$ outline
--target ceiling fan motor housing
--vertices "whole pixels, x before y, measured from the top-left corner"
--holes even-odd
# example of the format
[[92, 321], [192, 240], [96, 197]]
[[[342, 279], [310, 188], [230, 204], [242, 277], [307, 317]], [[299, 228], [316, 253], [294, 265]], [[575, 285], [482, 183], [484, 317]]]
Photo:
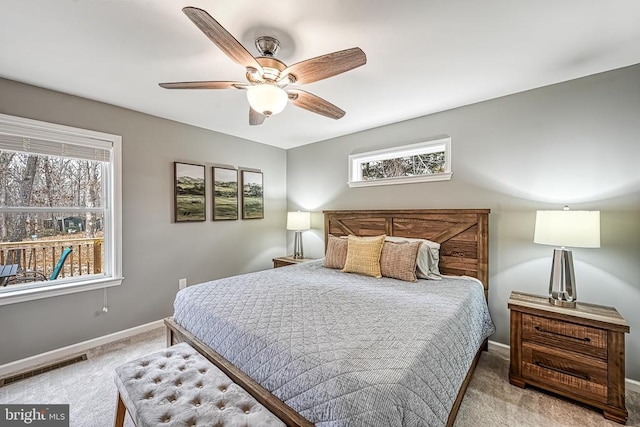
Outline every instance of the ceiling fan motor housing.
[[286, 67], [286, 65], [277, 59], [272, 57], [257, 57], [256, 60], [259, 63], [263, 70], [262, 77], [250, 71], [248, 71], [246, 75], [248, 80], [253, 83], [259, 84], [264, 80], [272, 82], [278, 81], [280, 74]]

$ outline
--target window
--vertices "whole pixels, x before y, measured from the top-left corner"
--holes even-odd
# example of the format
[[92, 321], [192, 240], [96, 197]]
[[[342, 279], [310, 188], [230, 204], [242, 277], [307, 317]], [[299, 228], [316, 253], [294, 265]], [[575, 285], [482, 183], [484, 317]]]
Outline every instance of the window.
[[452, 175], [451, 168], [451, 138], [446, 137], [435, 140], [352, 155], [349, 156], [349, 187], [355, 187], [397, 184], [432, 181], [450, 180]]
[[[0, 287], [0, 305], [119, 285], [122, 281], [121, 230], [121, 137], [113, 135], [0, 114], [0, 265], [18, 266], [4, 279], [6, 286]], [[61, 269], [56, 267], [64, 257]]]

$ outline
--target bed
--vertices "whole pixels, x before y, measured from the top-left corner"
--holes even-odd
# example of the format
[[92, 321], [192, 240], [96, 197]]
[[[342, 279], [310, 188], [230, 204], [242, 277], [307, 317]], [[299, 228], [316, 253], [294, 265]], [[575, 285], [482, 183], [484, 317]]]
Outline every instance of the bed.
[[486, 305], [488, 289], [488, 209], [450, 209], [446, 210], [392, 210], [324, 211], [325, 243], [341, 236], [389, 236], [427, 239], [440, 245], [438, 268], [444, 279], [409, 282], [386, 277], [374, 278], [324, 267], [322, 260], [207, 282], [181, 291], [176, 298], [173, 318], [166, 319], [168, 344], [187, 341], [288, 425], [321, 427], [387, 425], [393, 426], [452, 425], [475, 366], [488, 337], [495, 330]]

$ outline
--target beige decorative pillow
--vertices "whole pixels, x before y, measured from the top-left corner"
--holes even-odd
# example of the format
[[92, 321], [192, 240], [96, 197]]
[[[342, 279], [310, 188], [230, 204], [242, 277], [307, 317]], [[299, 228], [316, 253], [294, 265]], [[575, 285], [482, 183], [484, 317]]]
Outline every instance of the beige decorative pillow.
[[417, 259], [416, 272], [417, 277], [421, 279], [438, 280], [442, 279], [439, 269], [439, 256], [440, 244], [426, 239], [408, 238], [391, 236], [387, 236], [386, 240], [392, 242], [419, 241], [423, 243], [419, 250]]
[[350, 235], [348, 238], [348, 246], [347, 255], [343, 272], [357, 273], [378, 278], [382, 277], [380, 270], [380, 257], [383, 244], [386, 236], [382, 235], [373, 237], [359, 237]]
[[382, 276], [412, 282], [417, 282], [416, 271], [416, 264], [418, 253], [422, 243], [418, 241], [412, 242], [407, 241], [397, 243], [385, 241], [382, 248], [380, 260], [380, 267]]
[[347, 255], [348, 240], [345, 238], [341, 238], [331, 235], [328, 236], [327, 248], [323, 264], [324, 267], [338, 269], [343, 269], [346, 261]]

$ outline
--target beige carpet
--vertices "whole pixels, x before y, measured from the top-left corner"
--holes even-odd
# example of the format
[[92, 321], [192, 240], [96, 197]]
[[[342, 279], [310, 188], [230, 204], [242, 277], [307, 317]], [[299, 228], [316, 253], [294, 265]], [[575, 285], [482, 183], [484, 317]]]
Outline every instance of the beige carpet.
[[[114, 369], [124, 362], [158, 350], [165, 346], [164, 330], [159, 330], [116, 343], [101, 347], [89, 352], [89, 360], [28, 379], [0, 388], [0, 404], [13, 403], [70, 403], [70, 425], [74, 427], [91, 427], [112, 426], [117, 394], [113, 379]], [[604, 419], [601, 413], [549, 395], [533, 389], [521, 389], [510, 385], [507, 380], [509, 359], [494, 350], [483, 354], [460, 409], [455, 427], [501, 426], [590, 427], [620, 426], [615, 423]], [[627, 391], [628, 426], [640, 427], [640, 394]], [[131, 420], [127, 420], [126, 426], [132, 426]]]

